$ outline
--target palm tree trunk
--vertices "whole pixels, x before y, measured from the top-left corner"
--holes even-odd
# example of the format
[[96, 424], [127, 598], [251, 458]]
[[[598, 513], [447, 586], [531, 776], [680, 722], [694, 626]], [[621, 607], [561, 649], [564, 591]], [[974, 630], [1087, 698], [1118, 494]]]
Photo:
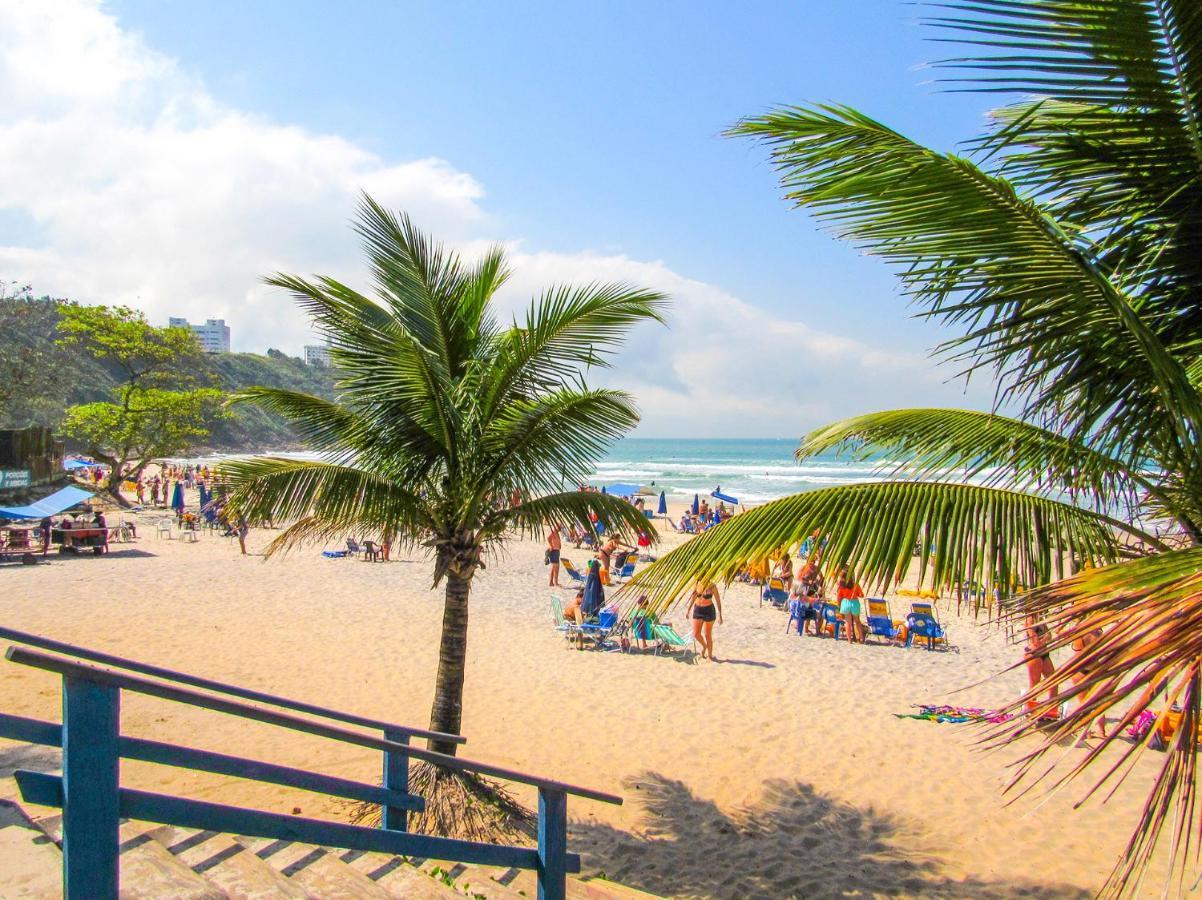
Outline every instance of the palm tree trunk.
[[[468, 616], [468, 603], [471, 584], [471, 575], [464, 576], [455, 572], [453, 566], [446, 579], [444, 612], [437, 677], [429, 728], [434, 731], [459, 735], [461, 731], [462, 705], [466, 655]], [[451, 742], [432, 741], [429, 745], [431, 750], [455, 756], [458, 745]]]

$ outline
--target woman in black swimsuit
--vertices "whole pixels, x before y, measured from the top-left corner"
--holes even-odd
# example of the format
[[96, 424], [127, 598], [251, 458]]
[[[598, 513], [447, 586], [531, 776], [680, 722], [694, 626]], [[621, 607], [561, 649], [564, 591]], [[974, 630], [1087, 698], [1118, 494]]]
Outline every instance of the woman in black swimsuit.
[[[1054, 673], [1054, 666], [1049, 652], [1047, 648], [1049, 633], [1047, 626], [1038, 623], [1034, 616], [1027, 616], [1026, 623], [1027, 644], [1024, 648], [1026, 665], [1029, 678], [1029, 687], [1027, 705], [1028, 714], [1036, 708], [1038, 695], [1035, 691], [1036, 686]], [[1058, 698], [1058, 686], [1053, 686], [1049, 692], [1050, 699]], [[1056, 715], [1052, 713], [1048, 717]]]
[[715, 620], [722, 625], [721, 597], [713, 582], [698, 580], [694, 586], [686, 613], [692, 620], [694, 640], [702, 646], [701, 657], [713, 659], [713, 628]]

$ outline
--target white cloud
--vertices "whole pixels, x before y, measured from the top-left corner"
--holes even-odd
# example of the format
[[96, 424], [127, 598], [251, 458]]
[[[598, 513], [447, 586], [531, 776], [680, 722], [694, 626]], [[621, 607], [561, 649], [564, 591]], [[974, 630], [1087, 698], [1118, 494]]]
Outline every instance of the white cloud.
[[[35, 4], [0, 1], [0, 108], [8, 113], [0, 137], [0, 209], [31, 223], [25, 235], [0, 236], [0, 278], [31, 282], [38, 290], [89, 302], [128, 303], [142, 308], [158, 323], [173, 315], [226, 318], [232, 325], [235, 348], [261, 351], [272, 345], [296, 352], [311, 332], [286, 296], [261, 284], [262, 275], [276, 271], [329, 273], [367, 288], [353, 233], [346, 227], [360, 189], [412, 215], [424, 229], [469, 251], [496, 234], [481, 205], [484, 189], [472, 176], [437, 158], [391, 162], [338, 135], [321, 135], [223, 105], [174, 62], [129, 33], [96, 3], [85, 0]], [[513, 241], [514, 278], [505, 300], [516, 305], [553, 281], [623, 280], [659, 288], [673, 296], [671, 329], [641, 327], [607, 381], [631, 389], [641, 402], [647, 434], [747, 436], [793, 434], [819, 421], [871, 408], [946, 399], [956, 393], [942, 385], [925, 358], [872, 347], [801, 322], [782, 320], [712, 285], [689, 279], [660, 262], [587, 252], [571, 254], [540, 252]]]

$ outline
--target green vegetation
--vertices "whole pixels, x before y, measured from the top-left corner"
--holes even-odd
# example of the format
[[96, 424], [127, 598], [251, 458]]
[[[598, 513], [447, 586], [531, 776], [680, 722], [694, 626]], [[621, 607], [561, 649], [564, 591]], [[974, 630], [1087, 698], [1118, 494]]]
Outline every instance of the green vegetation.
[[[269, 546], [268, 555], [302, 543], [364, 533], [433, 552], [435, 586], [445, 582], [445, 604], [430, 730], [460, 734], [470, 591], [486, 554], [517, 533], [536, 534], [550, 521], [584, 523], [593, 512], [617, 531], [648, 530], [646, 519], [625, 500], [576, 490], [609, 445], [639, 421], [631, 397], [620, 391], [586, 388], [583, 368], [603, 365], [631, 327], [645, 320], [661, 321], [661, 294], [621, 285], [549, 288], [529, 306], [522, 321], [505, 324], [496, 320], [491, 299], [508, 277], [503, 252], [496, 247], [471, 266], [431, 241], [403, 217], [399, 219], [365, 197], [356, 224], [380, 292], [377, 302], [332, 279], [276, 275], [268, 283], [290, 290], [331, 343], [331, 356], [341, 372], [336, 402], [282, 389], [257, 388], [242, 392], [241, 399], [286, 416], [312, 449], [331, 456], [331, 463], [264, 458], [231, 462], [220, 469], [231, 488], [230, 508], [251, 521], [293, 521]], [[489, 805], [465, 802], [478, 792], [454, 772], [428, 769], [426, 829], [446, 833], [489, 833], [463, 820], [483, 815]], [[430, 747], [453, 756], [457, 743], [435, 740]]]
[[[68, 406], [107, 400], [124, 376], [119, 367], [103, 357], [97, 357], [78, 344], [64, 347], [57, 341], [66, 301], [32, 295], [29, 287], [0, 286], [0, 428], [19, 428], [41, 424], [56, 429], [62, 427]], [[206, 355], [189, 352], [187, 365], [180, 368], [179, 374], [197, 384], [229, 393], [246, 387], [263, 385], [301, 391], [330, 399], [333, 395], [334, 374], [329, 368], [307, 365], [274, 349], [265, 355], [244, 353]], [[298, 436], [281, 417], [250, 406], [238, 408], [212, 424], [208, 437], [196, 445], [218, 451], [293, 449], [301, 446]], [[99, 307], [71, 307], [83, 310]]]
[[142, 313], [125, 307], [90, 307], [67, 304], [60, 306], [59, 346], [80, 349], [120, 373], [110, 399], [68, 407], [62, 426], [63, 433], [83, 446], [87, 452], [110, 467], [105, 488], [117, 503], [128, 505], [119, 488], [126, 476], [135, 480], [154, 459], [186, 452], [197, 441], [207, 436], [209, 424], [220, 416], [221, 391], [195, 387], [195, 375], [201, 356], [200, 346], [189, 329], [151, 327]]
[[[1032, 717], [1021, 717], [998, 730], [999, 742], [1035, 735], [1017, 770], [1016, 787], [1064, 783], [1049, 765], [1067, 740], [1110, 711], [1108, 735], [1076, 760], [1067, 777], [1091, 770], [1103, 772], [1089, 793], [1105, 793], [1124, 778], [1147, 743], [1123, 744], [1123, 729], [1143, 710], [1161, 711], [1175, 701], [1184, 711], [1131, 842], [1104, 889], [1111, 894], [1133, 889], [1167, 823], [1178, 874], [1199, 826], [1195, 803], [1197, 737], [1202, 714], [1202, 392], [1202, 5], [1193, 0], [967, 0], [939, 5], [938, 33], [964, 36], [974, 56], [947, 61], [955, 88], [1014, 94], [1022, 98], [994, 112], [989, 130], [969, 143], [970, 157], [929, 150], [855, 110], [839, 106], [789, 107], [743, 121], [731, 131], [768, 146], [788, 199], [823, 219], [838, 236], [898, 267], [904, 291], [921, 315], [964, 330], [941, 348], [964, 371], [996, 375], [1000, 401], [1019, 411], [1016, 418], [955, 410], [903, 410], [858, 417], [817, 430], [803, 439], [799, 458], [838, 448], [865, 459], [884, 452], [897, 466], [890, 481], [827, 489], [771, 503], [724, 524], [663, 558], [635, 581], [655, 588], [663, 606], [696, 577], [722, 577], [742, 563], [819, 531], [829, 539], [822, 559], [830, 571], [846, 564], [873, 586], [894, 583], [915, 563], [933, 584], [956, 591], [966, 581], [999, 595], [1018, 626], [1030, 614], [1051, 628], [1050, 647], [1087, 646], [1051, 678], [1072, 711], [1041, 734]], [[1071, 557], [1079, 563], [1111, 564], [1050, 585]], [[1144, 521], [1172, 527], [1164, 539], [1144, 533]], [[1035, 714], [1055, 711], [1055, 701], [1044, 699]], [[986, 482], [981, 486], [951, 483], [970, 476]]]

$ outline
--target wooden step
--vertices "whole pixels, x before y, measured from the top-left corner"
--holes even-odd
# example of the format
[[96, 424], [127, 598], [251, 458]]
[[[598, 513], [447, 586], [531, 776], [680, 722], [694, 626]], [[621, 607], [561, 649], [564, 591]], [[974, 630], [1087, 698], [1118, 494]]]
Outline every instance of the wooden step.
[[302, 886], [289, 880], [231, 835], [208, 831], [161, 826], [152, 832], [153, 837], [164, 845], [172, 855], [222, 891], [231, 900], [271, 900], [276, 897], [285, 900], [305, 900], [309, 895]]
[[408, 862], [406, 858], [386, 854], [347, 850], [335, 851], [341, 860], [369, 878], [395, 898], [412, 898], [416, 900], [444, 900], [461, 897], [460, 893], [453, 888], [430, 876]]
[[18, 805], [10, 801], [0, 801], [0, 897], [15, 900], [60, 898], [62, 894], [62, 857], [57, 845], [25, 815]]
[[312, 897], [324, 900], [355, 900], [359, 898], [376, 898], [380, 900], [391, 900], [392, 895], [387, 890], [341, 860], [337, 851], [302, 843], [240, 837], [239, 841], [254, 851], [256, 855], [294, 883], [299, 885]]

